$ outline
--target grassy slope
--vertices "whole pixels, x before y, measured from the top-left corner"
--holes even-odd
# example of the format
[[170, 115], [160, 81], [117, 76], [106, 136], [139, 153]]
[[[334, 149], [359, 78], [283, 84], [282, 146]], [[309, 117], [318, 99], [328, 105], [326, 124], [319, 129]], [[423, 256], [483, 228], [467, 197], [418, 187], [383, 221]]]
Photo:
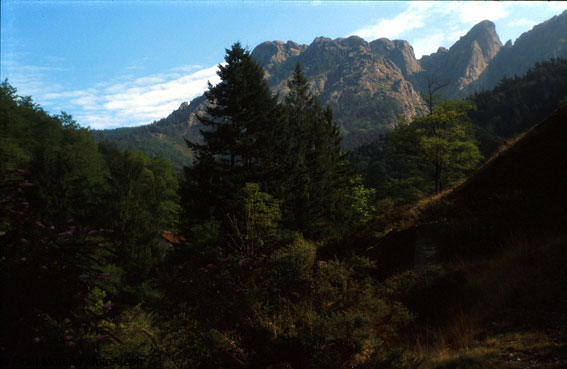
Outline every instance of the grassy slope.
[[401, 343], [425, 358], [422, 368], [567, 368], [567, 246], [567, 108], [563, 108], [507, 145], [481, 168], [473, 177], [453, 190], [378, 220], [369, 226], [374, 233], [367, 232], [352, 241], [376, 260], [383, 273], [380, 277], [392, 272], [411, 268], [415, 243], [426, 238], [439, 248], [440, 268], [434, 270], [401, 272], [385, 281], [417, 316], [414, 324], [405, 333]]

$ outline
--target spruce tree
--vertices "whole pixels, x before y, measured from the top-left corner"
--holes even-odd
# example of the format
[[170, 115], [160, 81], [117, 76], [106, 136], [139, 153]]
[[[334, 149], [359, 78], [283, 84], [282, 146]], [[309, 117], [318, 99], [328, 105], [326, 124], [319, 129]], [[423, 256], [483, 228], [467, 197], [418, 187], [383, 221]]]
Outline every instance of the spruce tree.
[[300, 230], [309, 238], [335, 233], [349, 219], [350, 205], [347, 199], [351, 189], [351, 181], [352, 173], [346, 156], [341, 147], [342, 139], [339, 128], [333, 121], [332, 110], [328, 107], [324, 110], [317, 98], [312, 93], [300, 65], [298, 63], [288, 83], [289, 92], [285, 99], [285, 107], [287, 124], [285, 137], [288, 141], [287, 165], [284, 197], [286, 198], [285, 207], [291, 228]]
[[221, 82], [214, 86], [209, 83], [209, 89], [205, 94], [208, 104], [205, 113], [197, 118], [206, 128], [201, 131], [204, 143], [187, 142], [196, 154], [196, 161], [193, 167], [185, 170], [186, 183], [183, 190], [186, 216], [191, 218], [190, 223], [200, 223], [212, 217], [224, 222], [227, 215], [232, 212], [231, 205], [234, 201], [234, 194], [238, 193], [247, 183], [258, 183], [264, 188], [268, 182], [267, 178], [273, 165], [273, 151], [277, 144], [277, 132], [281, 129], [279, 107], [276, 96], [272, 95], [264, 77], [264, 70], [237, 41], [230, 50], [226, 49], [225, 64], [218, 65]]

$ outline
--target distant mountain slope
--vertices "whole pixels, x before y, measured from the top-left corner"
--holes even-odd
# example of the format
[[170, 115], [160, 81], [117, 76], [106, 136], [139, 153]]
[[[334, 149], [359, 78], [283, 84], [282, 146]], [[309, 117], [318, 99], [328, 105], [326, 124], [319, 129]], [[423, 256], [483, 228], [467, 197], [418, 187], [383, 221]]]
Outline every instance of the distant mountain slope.
[[[332, 40], [324, 37], [318, 37], [309, 45], [301, 45], [294, 42], [268, 41], [258, 45], [251, 53], [264, 67], [270, 86], [282, 95], [286, 93], [286, 83], [296, 62], [301, 63], [314, 91], [324, 103], [332, 106], [336, 122], [342, 127], [345, 148], [354, 148], [377, 137], [380, 133], [390, 130], [397, 115], [413, 116], [425, 110], [419, 93], [426, 92], [427, 77], [436, 76], [439, 80], [449, 82], [443, 91], [446, 98], [463, 98], [473, 92], [493, 88], [504, 76], [521, 75], [536, 62], [559, 57], [567, 58], [567, 11], [525, 32], [514, 44], [502, 45], [492, 22], [484, 21], [475, 26], [449, 49], [440, 49], [436, 53], [416, 59], [411, 45], [403, 40], [378, 39], [369, 43], [356, 36]], [[195, 113], [204, 108], [201, 104], [205, 101], [203, 96], [183, 105], [169, 116], [148, 126], [124, 129], [98, 131], [95, 139], [114, 141], [120, 148], [135, 148], [148, 151], [153, 154], [161, 153], [174, 162], [179, 169], [191, 161], [189, 151], [184, 147], [183, 136], [194, 140], [199, 136]]]
[[200, 140], [199, 125], [196, 118], [196, 113], [204, 108], [205, 96], [200, 96], [189, 103], [183, 102], [177, 110], [172, 112], [169, 116], [151, 124], [137, 127], [121, 128], [109, 130], [101, 130], [95, 131], [93, 136], [96, 141], [114, 144], [120, 149], [137, 150], [147, 151], [152, 156], [162, 155], [172, 162], [178, 172], [184, 167], [192, 164], [193, 153], [187, 146], [184, 139], [195, 140]]

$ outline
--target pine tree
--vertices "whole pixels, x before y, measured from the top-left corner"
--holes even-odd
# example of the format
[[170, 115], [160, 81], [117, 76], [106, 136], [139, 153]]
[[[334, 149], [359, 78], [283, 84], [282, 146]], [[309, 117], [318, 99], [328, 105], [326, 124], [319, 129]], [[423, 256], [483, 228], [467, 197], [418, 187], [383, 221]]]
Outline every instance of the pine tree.
[[342, 139], [339, 128], [333, 121], [332, 110], [328, 107], [324, 110], [317, 98], [311, 92], [300, 65], [298, 63], [288, 83], [289, 92], [284, 102], [287, 124], [285, 137], [288, 141], [288, 146], [284, 195], [288, 222], [293, 229], [301, 230], [308, 238], [335, 232], [340, 223], [344, 224], [347, 220], [351, 205], [345, 202], [351, 189], [351, 173], [347, 158], [341, 147]]
[[[277, 133], [281, 128], [279, 107], [277, 96], [273, 96], [264, 77], [264, 70], [251, 56], [237, 41], [226, 53], [224, 65], [219, 65], [220, 83], [214, 86], [210, 84], [205, 95], [209, 103], [204, 115], [198, 117], [199, 121], [208, 129], [201, 130], [204, 143], [186, 142], [196, 153], [196, 161], [193, 167], [185, 170], [186, 183], [183, 190], [185, 201], [186, 218], [191, 217], [190, 223], [200, 223], [213, 217], [222, 221], [232, 212], [231, 205], [235, 195], [248, 183], [258, 183], [264, 188], [267, 184], [270, 171], [273, 167], [274, 147], [278, 146]], [[203, 196], [196, 200], [194, 196]]]

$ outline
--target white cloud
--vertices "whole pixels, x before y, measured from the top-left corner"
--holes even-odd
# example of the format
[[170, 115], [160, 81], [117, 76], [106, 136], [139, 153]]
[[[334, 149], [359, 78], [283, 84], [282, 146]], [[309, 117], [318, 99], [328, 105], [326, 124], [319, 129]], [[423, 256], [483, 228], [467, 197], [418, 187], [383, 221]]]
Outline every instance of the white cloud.
[[516, 27], [531, 28], [537, 24], [537, 22], [529, 20], [525, 18], [521, 18], [519, 19], [510, 21], [508, 24], [509, 27]]
[[493, 21], [505, 18], [509, 15], [508, 9], [509, 4], [498, 2], [435, 2], [426, 1], [411, 3], [404, 11], [391, 18], [378, 18], [374, 23], [361, 28], [352, 33], [364, 38], [368, 41], [383, 37], [390, 38], [400, 38], [408, 40], [412, 44], [417, 57], [434, 52], [441, 46], [450, 46], [462, 36], [475, 24], [487, 19]]
[[567, 2], [553, 1], [551, 2], [546, 2], [545, 5], [546, 6], [555, 11], [560, 12], [566, 10], [567, 10]]
[[383, 18], [378, 20], [375, 24], [369, 25], [355, 31], [350, 35], [356, 35], [370, 41], [384, 37], [389, 38], [393, 38], [397, 37], [403, 33], [414, 29], [424, 27], [425, 25], [426, 11], [431, 5], [423, 2], [415, 2], [410, 5], [408, 9], [391, 19]]
[[[111, 83], [100, 83], [91, 88], [80, 90], [63, 91], [61, 87], [51, 91], [39, 82], [41, 79], [39, 75], [35, 77], [37, 89], [34, 93], [34, 99], [54, 115], [62, 109], [72, 114], [79, 124], [96, 129], [112, 128], [124, 126], [135, 126], [149, 123], [167, 116], [184, 101], [188, 101], [200, 95], [206, 90], [208, 81], [215, 84], [221, 80], [216, 74], [218, 67], [214, 66], [206, 69], [196, 70], [197, 66], [183, 66], [173, 69], [177, 71], [192, 71], [192, 73], [168, 73], [144, 76], [135, 79]], [[26, 71], [43, 71], [43, 69], [27, 66]]]
[[473, 2], [457, 2], [447, 3], [445, 7], [441, 7], [445, 14], [452, 16], [457, 16], [459, 20], [462, 24], [471, 26], [484, 20], [488, 20], [495, 21], [507, 17], [509, 14], [507, 8], [511, 5], [503, 2], [484, 2], [477, 1]]

